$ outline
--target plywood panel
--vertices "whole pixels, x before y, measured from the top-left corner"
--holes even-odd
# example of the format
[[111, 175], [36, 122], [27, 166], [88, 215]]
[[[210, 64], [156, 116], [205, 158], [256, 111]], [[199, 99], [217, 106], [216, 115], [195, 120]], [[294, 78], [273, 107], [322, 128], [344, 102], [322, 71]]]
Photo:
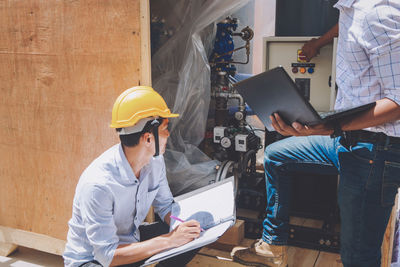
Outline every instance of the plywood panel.
[[118, 141], [114, 131], [108, 127], [110, 121], [113, 102], [122, 91], [140, 83], [140, 77], [144, 75], [149, 83], [149, 75], [139, 71], [142, 65], [147, 66], [141, 60], [141, 36], [140, 19], [145, 20], [145, 16], [140, 16], [140, 2], [146, 1], [132, 0], [44, 1], [38, 0], [20, 1], [0, 0], [0, 182], [0, 225], [34, 232], [65, 240], [68, 228], [67, 222], [71, 215], [73, 194], [80, 174], [93, 159]]

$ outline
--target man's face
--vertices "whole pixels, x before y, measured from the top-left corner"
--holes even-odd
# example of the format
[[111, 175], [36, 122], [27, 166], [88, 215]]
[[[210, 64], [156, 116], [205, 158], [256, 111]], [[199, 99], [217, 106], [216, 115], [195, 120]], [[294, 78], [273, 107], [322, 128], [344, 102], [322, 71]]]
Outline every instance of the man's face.
[[159, 141], [160, 155], [164, 154], [166, 147], [167, 141], [170, 134], [168, 128], [168, 123], [169, 123], [168, 119], [163, 119], [163, 120], [160, 126], [159, 127]]

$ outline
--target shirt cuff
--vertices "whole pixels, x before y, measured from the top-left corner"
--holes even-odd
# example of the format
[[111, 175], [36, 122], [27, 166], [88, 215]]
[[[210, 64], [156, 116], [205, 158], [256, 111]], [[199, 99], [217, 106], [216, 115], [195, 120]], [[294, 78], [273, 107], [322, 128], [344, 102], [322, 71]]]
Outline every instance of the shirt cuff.
[[164, 209], [160, 210], [158, 213], [158, 214], [163, 221], [165, 221], [165, 216], [170, 212], [171, 212], [172, 209], [172, 205], [170, 205]]
[[117, 243], [109, 246], [105, 249], [104, 253], [95, 253], [94, 259], [99, 262], [102, 266], [106, 267], [110, 266], [110, 265], [112, 261], [116, 250], [119, 244]]
[[400, 89], [399, 89], [395, 91], [398, 91], [398, 94], [394, 94], [390, 92], [389, 93], [385, 91], [385, 93], [384, 97], [389, 99], [393, 101], [399, 105], [400, 107]]

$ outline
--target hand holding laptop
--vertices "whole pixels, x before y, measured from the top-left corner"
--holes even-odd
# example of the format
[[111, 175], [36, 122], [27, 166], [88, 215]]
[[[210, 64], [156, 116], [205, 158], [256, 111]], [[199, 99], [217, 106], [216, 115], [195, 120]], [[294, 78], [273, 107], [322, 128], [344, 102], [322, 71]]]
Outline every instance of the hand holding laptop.
[[292, 125], [287, 125], [284, 121], [279, 115], [278, 113], [275, 113], [269, 117], [272, 125], [277, 132], [284, 136], [298, 136], [321, 135], [329, 135], [333, 133], [333, 128], [329, 125], [324, 123], [311, 126], [303, 125], [297, 122], [293, 122]]

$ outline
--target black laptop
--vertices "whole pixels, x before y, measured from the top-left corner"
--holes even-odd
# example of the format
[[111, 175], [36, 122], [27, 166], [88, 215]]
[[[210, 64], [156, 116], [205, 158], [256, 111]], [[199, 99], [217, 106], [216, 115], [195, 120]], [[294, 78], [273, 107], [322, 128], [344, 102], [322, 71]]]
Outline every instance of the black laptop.
[[289, 125], [296, 121], [304, 125], [314, 125], [331, 121], [343, 119], [369, 109], [375, 106], [375, 102], [347, 109], [331, 111], [324, 113], [318, 113], [305, 98], [287, 73], [283, 67], [278, 67], [233, 84], [234, 88], [239, 92], [250, 107], [270, 131], [274, 131], [269, 116], [274, 113], [278, 113], [285, 121]]

